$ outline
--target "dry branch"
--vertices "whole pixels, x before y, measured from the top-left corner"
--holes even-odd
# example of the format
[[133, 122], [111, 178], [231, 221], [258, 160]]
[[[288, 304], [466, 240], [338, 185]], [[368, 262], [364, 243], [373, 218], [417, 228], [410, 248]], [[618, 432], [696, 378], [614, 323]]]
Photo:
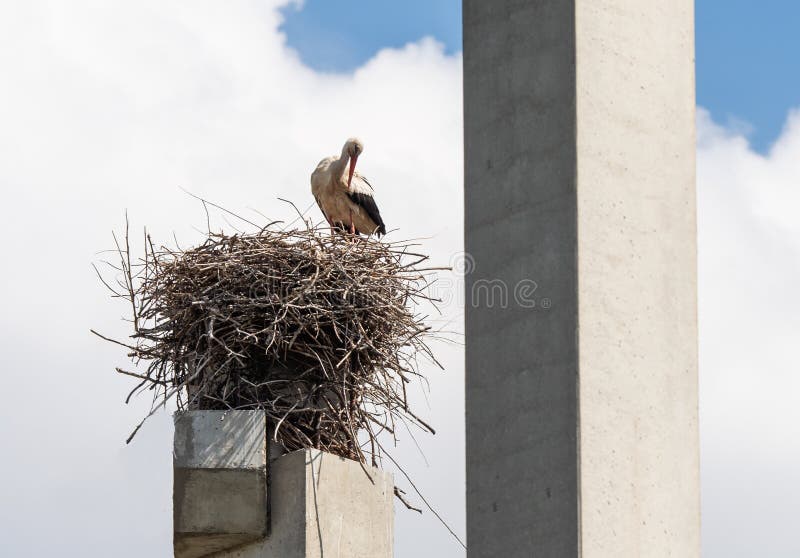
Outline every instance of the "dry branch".
[[203, 244], [189, 249], [158, 247], [146, 236], [143, 258], [133, 257], [127, 232], [123, 242], [114, 237], [119, 261], [110, 267], [123, 275], [116, 281], [100, 278], [116, 297], [125, 299], [132, 310], [130, 340], [114, 342], [124, 346], [142, 371], [118, 371], [139, 381], [132, 393], [152, 389], [155, 410], [174, 397], [179, 409], [257, 409], [265, 411], [273, 426], [274, 439], [288, 450], [315, 448], [367, 464], [379, 464], [382, 454], [377, 436], [394, 436], [396, 422], [401, 421], [432, 433], [433, 429], [410, 409], [404, 384], [420, 378], [416, 363], [421, 354], [436, 363], [426, 342], [431, 331], [415, 311], [416, 304], [425, 300], [432, 269], [421, 267], [427, 258], [415, 252], [411, 242], [379, 242], [372, 239], [350, 239], [314, 228], [281, 231], [272, 223], [257, 233], [232, 235], [210, 233]]

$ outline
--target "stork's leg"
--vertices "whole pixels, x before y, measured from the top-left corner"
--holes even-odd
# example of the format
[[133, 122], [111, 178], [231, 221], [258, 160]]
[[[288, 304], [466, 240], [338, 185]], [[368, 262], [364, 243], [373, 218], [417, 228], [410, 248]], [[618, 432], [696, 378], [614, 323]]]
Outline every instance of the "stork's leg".
[[353, 214], [351, 209], [350, 212], [350, 233], [355, 236], [356, 232], [353, 219]]

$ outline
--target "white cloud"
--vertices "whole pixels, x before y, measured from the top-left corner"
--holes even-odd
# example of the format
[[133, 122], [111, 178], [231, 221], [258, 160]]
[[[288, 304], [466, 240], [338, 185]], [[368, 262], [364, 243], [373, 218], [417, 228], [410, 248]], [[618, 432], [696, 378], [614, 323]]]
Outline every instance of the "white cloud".
[[[205, 221], [200, 208], [179, 191], [180, 186], [245, 212], [252, 206], [275, 218], [292, 214], [276, 197], [310, 203], [308, 175], [320, 157], [337, 152], [346, 136], [358, 134], [367, 142], [362, 168], [373, 178], [387, 223], [404, 237], [431, 237], [423, 245], [443, 264], [462, 248], [461, 61], [430, 40], [381, 52], [351, 75], [324, 75], [304, 67], [279, 32], [278, 1], [113, 2], [87, 0], [65, 3], [38, 1], [0, 3], [0, 185], [4, 199], [0, 233], [4, 241], [0, 287], [4, 401], [0, 409], [0, 433], [4, 457], [0, 490], [0, 530], [4, 555], [106, 556], [167, 556], [170, 543], [170, 424], [165, 414], [152, 421], [128, 448], [122, 442], [148, 405], [143, 398], [126, 408], [121, 402], [130, 383], [110, 371], [125, 362], [120, 352], [88, 335], [89, 326], [121, 335], [124, 306], [112, 306], [89, 266], [128, 210], [137, 229], [147, 223], [156, 238], [168, 239], [174, 229], [181, 241], [191, 241]], [[715, 125], [703, 111], [699, 117], [699, 190], [701, 363], [704, 541], [706, 556], [799, 556], [795, 504], [800, 498], [800, 385], [795, 346], [799, 337], [800, 231], [800, 114], [793, 114], [782, 137], [766, 157], [753, 152], [741, 134]], [[463, 534], [463, 366], [459, 347], [440, 347], [447, 373], [431, 371], [430, 410], [419, 400], [439, 432], [435, 438], [419, 438], [431, 465], [427, 469], [408, 438], [397, 451], [427, 495]], [[421, 517], [398, 510], [398, 556], [459, 556], [459, 548], [429, 514]], [[444, 317], [460, 327], [461, 315], [451, 306]]]
[[742, 135], [714, 124], [702, 109], [698, 116], [699, 288], [700, 315], [701, 415], [704, 557], [756, 556], [785, 557], [800, 555], [796, 506], [800, 493], [800, 377], [796, 349], [800, 338], [800, 219], [800, 114], [792, 113], [782, 136], [766, 156], [755, 153]]
[[[308, 177], [320, 158], [338, 152], [347, 136], [359, 135], [367, 145], [360, 163], [375, 184], [384, 217], [398, 238], [430, 237], [422, 243], [434, 260], [446, 264], [462, 247], [461, 62], [431, 39], [381, 52], [351, 75], [322, 75], [305, 68], [278, 31], [280, 2], [114, 2], [88, 1], [0, 3], [0, 72], [4, 84], [0, 94], [0, 184], [5, 202], [0, 232], [6, 240], [0, 286], [5, 403], [0, 408], [0, 437], [3, 441], [3, 478], [21, 480], [1, 483], [0, 508], [3, 555], [108, 556], [169, 556], [171, 541], [171, 424], [165, 413], [147, 425], [130, 447], [123, 447], [124, 439], [149, 405], [145, 397], [126, 408], [122, 403], [131, 382], [112, 373], [114, 365], [126, 364], [123, 354], [89, 335], [90, 326], [122, 336], [124, 306], [111, 303], [88, 267], [111, 242], [110, 230], [120, 228], [126, 208], [137, 232], [146, 224], [157, 239], [168, 240], [174, 230], [182, 242], [192, 242], [205, 220], [201, 207], [178, 189], [183, 187], [258, 219], [253, 207], [274, 218], [293, 217], [292, 210], [275, 198], [290, 198], [302, 206], [311, 204]], [[463, 534], [463, 367], [460, 347], [443, 346], [437, 351], [449, 370], [445, 374], [431, 368], [430, 409], [420, 396], [419, 409], [437, 428], [437, 437], [417, 436], [431, 466], [426, 465], [407, 435], [396, 452], [427, 496], [458, 531]], [[460, 548], [432, 516], [397, 510], [398, 556], [458, 556]], [[453, 319], [460, 330], [461, 313], [449, 308], [441, 321]]]

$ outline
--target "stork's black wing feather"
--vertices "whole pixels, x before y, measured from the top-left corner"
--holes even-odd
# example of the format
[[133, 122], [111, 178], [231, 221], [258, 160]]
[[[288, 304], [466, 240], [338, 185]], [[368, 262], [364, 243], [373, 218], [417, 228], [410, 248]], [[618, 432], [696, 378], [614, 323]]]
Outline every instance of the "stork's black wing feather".
[[[386, 233], [385, 225], [381, 217], [380, 213], [373, 196], [369, 194], [360, 192], [350, 192], [348, 195], [351, 201], [365, 210], [368, 216], [377, 224], [377, 228], [375, 232], [380, 236]], [[360, 231], [370, 235], [374, 231]]]

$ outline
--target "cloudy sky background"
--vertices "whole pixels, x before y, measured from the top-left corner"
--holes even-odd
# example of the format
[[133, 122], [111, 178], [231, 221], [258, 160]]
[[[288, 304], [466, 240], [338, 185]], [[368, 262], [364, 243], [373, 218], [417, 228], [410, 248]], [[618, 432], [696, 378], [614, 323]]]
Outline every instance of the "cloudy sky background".
[[[110, 231], [121, 229], [127, 208], [135, 232], [146, 224], [156, 239], [193, 243], [206, 223], [202, 208], [179, 189], [183, 187], [251, 217], [292, 218], [292, 210], [275, 199], [282, 196], [309, 207], [308, 175], [321, 157], [338, 152], [345, 137], [358, 133], [367, 145], [360, 164], [376, 185], [383, 214], [398, 238], [420, 237], [435, 261], [449, 264], [462, 248], [462, 124], [458, 1], [409, 2], [404, 13], [386, 3], [349, 0], [335, 4], [312, 0], [304, 7], [284, 1], [117, 2], [81, 0], [68, 3], [0, 1], [0, 186], [3, 196], [0, 232], [4, 240], [0, 322], [4, 400], [1, 409], [0, 555], [9, 556], [168, 556], [171, 549], [171, 420], [167, 412], [154, 416], [129, 447], [123, 441], [150, 405], [146, 398], [122, 405], [131, 383], [111, 370], [127, 363], [121, 351], [90, 336], [89, 327], [122, 337], [124, 305], [108, 301], [90, 266], [111, 243]], [[732, 2], [724, 13], [717, 2], [698, 0], [698, 177], [700, 262], [701, 410], [704, 557], [799, 556], [800, 446], [800, 377], [795, 353], [800, 327], [800, 190], [800, 112], [800, 89], [781, 65], [787, 46], [778, 39], [754, 41], [756, 31], [772, 36], [800, 13], [788, 2], [769, 1], [747, 38], [759, 52], [774, 47], [771, 66], [744, 55], [735, 75], [724, 53], [748, 18], [744, 2]], [[464, 532], [463, 397], [462, 349], [444, 343], [436, 348], [448, 371], [430, 369], [431, 389], [417, 404], [438, 430], [437, 437], [417, 437], [426, 459], [406, 437], [396, 453], [429, 499], [460, 534]], [[461, 556], [460, 547], [429, 514], [420, 516], [397, 509], [397, 556]], [[453, 329], [462, 328], [457, 295], [435, 323]]]

